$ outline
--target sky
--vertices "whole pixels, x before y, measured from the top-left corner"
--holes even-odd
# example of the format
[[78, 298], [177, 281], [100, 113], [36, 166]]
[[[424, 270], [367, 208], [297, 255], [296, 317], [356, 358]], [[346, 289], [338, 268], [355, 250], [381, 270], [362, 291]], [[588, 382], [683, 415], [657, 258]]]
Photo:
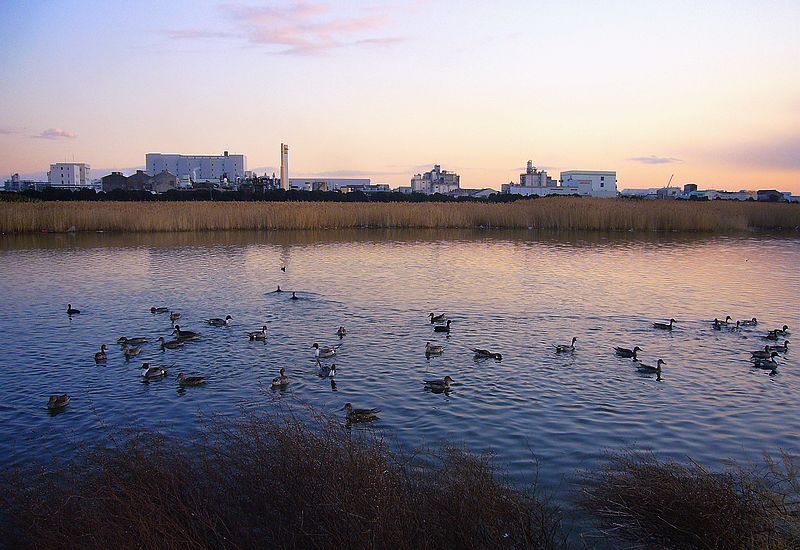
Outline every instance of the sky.
[[1, 0], [0, 11], [0, 180], [15, 172], [41, 176], [54, 161], [89, 162], [94, 177], [143, 167], [146, 152], [198, 154], [244, 153], [249, 168], [260, 173], [278, 171], [280, 142], [289, 143], [291, 176], [368, 177], [375, 183], [407, 186], [412, 175], [438, 164], [461, 175], [462, 188], [494, 187], [518, 178], [528, 159], [557, 177], [561, 170], [616, 170], [620, 188], [640, 188], [693, 182], [702, 188], [741, 189], [775, 188], [800, 194], [800, 8], [798, 0], [760, 1], [496, 1], [189, 1]]

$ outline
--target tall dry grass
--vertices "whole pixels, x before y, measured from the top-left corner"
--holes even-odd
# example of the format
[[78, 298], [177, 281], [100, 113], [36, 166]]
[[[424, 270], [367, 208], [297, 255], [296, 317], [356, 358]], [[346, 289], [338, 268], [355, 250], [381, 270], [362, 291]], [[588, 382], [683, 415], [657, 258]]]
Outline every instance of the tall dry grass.
[[564, 546], [560, 512], [530, 493], [516, 490], [499, 481], [488, 458], [448, 449], [434, 462], [416, 463], [388, 450], [378, 436], [368, 432], [354, 435], [337, 422], [320, 418], [300, 422], [290, 415], [274, 417], [252, 417], [231, 421], [218, 421], [207, 436], [187, 443], [152, 432], [137, 433], [123, 444], [94, 448], [63, 468], [42, 467], [0, 475], [0, 547], [81, 549], [136, 548], [309, 548], [332, 549], [555, 548]]
[[713, 472], [696, 463], [687, 465], [661, 460], [649, 453], [626, 452], [612, 455], [605, 466], [583, 477], [580, 503], [583, 509], [597, 520], [605, 537], [613, 541], [623, 540], [643, 548], [763, 549], [784, 550], [800, 548], [800, 482], [796, 458], [784, 452], [777, 461], [767, 454], [761, 467], [747, 470], [733, 465], [722, 472]]
[[0, 233], [22, 233], [46, 231], [63, 232], [73, 227], [78, 231], [170, 232], [182, 231], [307, 229], [372, 228], [530, 228], [559, 230], [642, 231], [683, 231], [706, 232], [745, 230], [749, 228], [778, 229], [794, 229], [800, 227], [800, 206], [792, 204], [742, 203], [728, 202], [645, 201], [561, 197], [500, 204], [482, 203], [348, 203], [326, 202], [74, 202], [0, 203]]

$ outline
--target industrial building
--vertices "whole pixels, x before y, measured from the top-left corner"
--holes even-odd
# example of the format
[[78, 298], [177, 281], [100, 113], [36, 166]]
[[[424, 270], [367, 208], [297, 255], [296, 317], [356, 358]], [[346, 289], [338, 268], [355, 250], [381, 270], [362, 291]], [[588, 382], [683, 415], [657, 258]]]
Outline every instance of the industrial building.
[[69, 189], [92, 188], [93, 185], [90, 179], [90, 166], [85, 163], [68, 163], [59, 163], [51, 164], [48, 173], [48, 185], [55, 188]]
[[615, 197], [617, 193], [616, 171], [594, 171], [574, 170], [561, 172], [558, 183], [554, 180], [543, 170], [538, 170], [529, 159], [525, 173], [520, 174], [520, 184], [510, 183], [500, 186], [503, 193], [517, 194], [528, 196], [535, 195], [539, 196], [556, 195], [580, 195], [600, 197]]
[[453, 172], [441, 169], [440, 165], [436, 164], [431, 171], [420, 174], [415, 174], [411, 179], [411, 191], [416, 193], [433, 194], [437, 193], [446, 194], [454, 191], [460, 188], [460, 176]]
[[178, 180], [188, 180], [192, 182], [219, 182], [223, 180], [234, 182], [245, 177], [246, 167], [246, 156], [241, 154], [230, 154], [227, 150], [221, 155], [191, 155], [150, 153], [146, 153], [146, 171], [149, 176], [153, 177], [165, 171], [177, 177]]

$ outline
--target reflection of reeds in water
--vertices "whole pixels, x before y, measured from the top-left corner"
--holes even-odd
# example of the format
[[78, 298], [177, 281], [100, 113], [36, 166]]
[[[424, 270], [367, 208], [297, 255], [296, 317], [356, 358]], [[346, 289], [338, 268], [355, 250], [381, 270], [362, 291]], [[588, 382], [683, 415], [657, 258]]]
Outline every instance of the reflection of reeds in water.
[[61, 232], [73, 227], [78, 231], [99, 231], [170, 232], [174, 231], [299, 229], [304, 230], [359, 228], [472, 228], [476, 227], [619, 231], [692, 231], [703, 232], [744, 230], [750, 228], [794, 228], [800, 226], [800, 207], [789, 204], [779, 204], [723, 202], [643, 201], [562, 197], [501, 204], [479, 203], [350, 203], [324, 202], [74, 202], [0, 203], [0, 232], [13, 233], [48, 231]]

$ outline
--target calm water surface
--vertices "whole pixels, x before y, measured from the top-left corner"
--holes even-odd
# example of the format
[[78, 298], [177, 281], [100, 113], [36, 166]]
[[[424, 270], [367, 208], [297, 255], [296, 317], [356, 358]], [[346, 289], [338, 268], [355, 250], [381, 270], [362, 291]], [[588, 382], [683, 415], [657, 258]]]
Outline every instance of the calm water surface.
[[[748, 364], [749, 350], [763, 348], [765, 330], [786, 324], [800, 332], [800, 239], [780, 236], [701, 237], [576, 234], [556, 236], [534, 232], [364, 232], [125, 235], [0, 236], [0, 468], [59, 453], [67, 456], [79, 445], [132, 425], [147, 425], [178, 434], [194, 433], [208, 414], [238, 415], [242, 409], [267, 410], [283, 403], [300, 409], [307, 404], [336, 415], [345, 402], [384, 410], [376, 427], [408, 449], [447, 441], [494, 453], [516, 481], [531, 480], [535, 457], [540, 460], [540, 481], [553, 488], [577, 470], [594, 466], [608, 449], [647, 448], [669, 458], [719, 465], [724, 459], [756, 460], [763, 450], [800, 451], [800, 353], [790, 349], [775, 377]], [[149, 343], [139, 360], [125, 362], [115, 342], [119, 336], [169, 337], [169, 317], [148, 312], [152, 305], [165, 305], [182, 313], [181, 328], [202, 332], [201, 340], [165, 354]], [[334, 345], [339, 324], [349, 329], [337, 356], [336, 388], [319, 377], [310, 344]], [[642, 347], [644, 361], [666, 360], [662, 382], [637, 372], [631, 361], [613, 356], [614, 345]], [[760, 326], [738, 332], [712, 330], [710, 320], [728, 315], [736, 319], [758, 317]], [[172, 366], [168, 379], [142, 384], [138, 368], [142, 361]], [[457, 380], [449, 395], [425, 392], [422, 380], [447, 375]], [[50, 393], [71, 393], [73, 401], [63, 413], [51, 417], [44, 406]], [[445, 311], [453, 321], [451, 336], [434, 334], [426, 315]], [[207, 386], [178, 390], [177, 371], [209, 377]], [[490, 348], [503, 353], [503, 362], [474, 360], [470, 347]], [[268, 382], [285, 366], [292, 381], [286, 391], [270, 391]], [[268, 325], [267, 343], [248, 342], [244, 332]], [[203, 320], [230, 314], [235, 321], [229, 328], [211, 328]], [[578, 336], [576, 353], [556, 355], [552, 345], [567, 342]], [[96, 366], [92, 356], [102, 342], [111, 350], [107, 364]], [[447, 346], [442, 357], [425, 358], [425, 341]], [[652, 320], [678, 319], [673, 332], [652, 330]], [[301, 300], [289, 301], [290, 293], [272, 293], [276, 286], [297, 291]], [[70, 320], [64, 311], [68, 302], [83, 312]]]

